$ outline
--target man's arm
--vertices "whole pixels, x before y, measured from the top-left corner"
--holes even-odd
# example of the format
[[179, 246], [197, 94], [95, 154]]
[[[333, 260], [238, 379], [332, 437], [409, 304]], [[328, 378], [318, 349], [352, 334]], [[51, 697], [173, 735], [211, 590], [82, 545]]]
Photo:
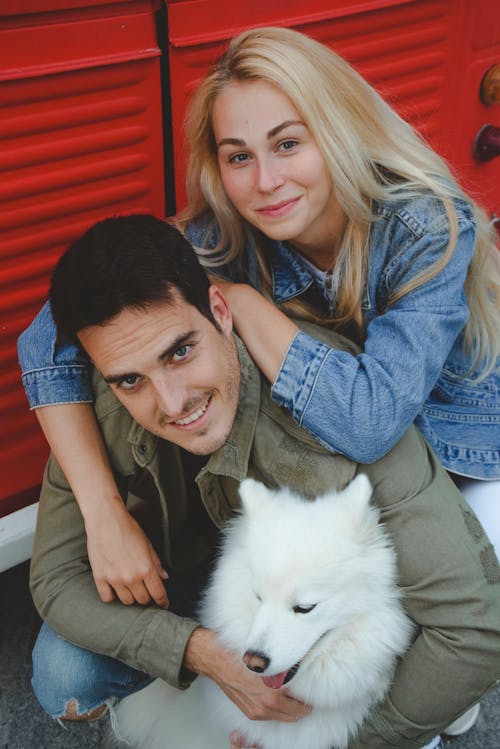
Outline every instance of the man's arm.
[[47, 465], [42, 490], [31, 566], [30, 585], [35, 604], [41, 616], [63, 637], [80, 646], [118, 659], [153, 676], [158, 676], [175, 686], [187, 686], [191, 680], [182, 667], [183, 654], [189, 638], [198, 625], [194, 620], [182, 618], [155, 606], [124, 605], [117, 600], [105, 604], [99, 597], [92, 575], [87, 553], [84, 521], [65, 477], [52, 455]]
[[294, 722], [310, 713], [311, 708], [291, 697], [286, 689], [275, 690], [266, 686], [259, 675], [249, 671], [238, 656], [221, 645], [215, 633], [208, 629], [200, 627], [191, 636], [186, 648], [184, 662], [185, 667], [197, 674], [201, 674], [213, 680], [250, 720], [277, 720], [285, 722]]
[[387, 457], [372, 466], [360, 467], [371, 479], [377, 500], [397, 553], [400, 586], [403, 592], [405, 609], [418, 625], [417, 636], [397, 669], [389, 694], [364, 723], [357, 739], [349, 744], [350, 749], [385, 749], [389, 746], [411, 749], [422, 746], [499, 682], [500, 676], [500, 570], [492, 548], [481, 527], [465, 501], [417, 431], [412, 428]]

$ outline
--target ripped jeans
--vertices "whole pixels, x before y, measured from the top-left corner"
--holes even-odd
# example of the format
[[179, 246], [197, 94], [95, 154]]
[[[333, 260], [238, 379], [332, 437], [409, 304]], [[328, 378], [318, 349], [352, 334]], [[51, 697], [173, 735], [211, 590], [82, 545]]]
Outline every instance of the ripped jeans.
[[[45, 711], [55, 719], [63, 719], [70, 703], [74, 704], [77, 715], [83, 715], [105, 704], [111, 705], [146, 686], [154, 680], [147, 674], [109, 656], [98, 654], [75, 645], [61, 637], [48, 624], [43, 623], [33, 650], [33, 671], [32, 686], [38, 700]], [[168, 609], [180, 616], [195, 617], [202, 592], [206, 586], [212, 565], [212, 559], [190, 572], [171, 574], [166, 584], [170, 604]]]
[[54, 718], [58, 719], [65, 716], [69, 703], [74, 701], [77, 715], [82, 715], [104, 704], [110, 704], [146, 686], [152, 681], [151, 677], [111, 657], [94, 653], [71, 643], [58, 635], [49, 625], [43, 623], [33, 651], [33, 673], [32, 684], [36, 697], [45, 711]]

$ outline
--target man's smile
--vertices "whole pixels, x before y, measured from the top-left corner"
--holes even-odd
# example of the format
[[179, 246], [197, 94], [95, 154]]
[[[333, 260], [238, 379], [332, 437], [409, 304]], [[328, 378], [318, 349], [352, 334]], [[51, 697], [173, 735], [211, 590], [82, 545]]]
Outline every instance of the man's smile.
[[169, 422], [177, 426], [188, 426], [193, 424], [200, 419], [205, 413], [212, 400], [211, 394], [204, 402], [203, 404], [186, 416], [181, 419]]

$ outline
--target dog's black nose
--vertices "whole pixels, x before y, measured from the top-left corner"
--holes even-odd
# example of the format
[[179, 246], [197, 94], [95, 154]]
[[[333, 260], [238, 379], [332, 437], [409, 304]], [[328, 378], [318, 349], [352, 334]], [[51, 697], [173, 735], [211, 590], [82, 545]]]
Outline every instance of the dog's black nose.
[[266, 655], [262, 653], [257, 651], [247, 650], [243, 656], [243, 661], [247, 667], [251, 670], [255, 672], [260, 673], [264, 672], [270, 663], [270, 659]]

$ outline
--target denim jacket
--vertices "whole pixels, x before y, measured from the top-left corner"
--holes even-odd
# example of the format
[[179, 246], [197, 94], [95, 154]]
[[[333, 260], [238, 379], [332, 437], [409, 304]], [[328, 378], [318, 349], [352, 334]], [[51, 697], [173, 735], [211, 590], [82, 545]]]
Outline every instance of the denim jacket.
[[[390, 450], [412, 422], [416, 423], [446, 468], [459, 474], [484, 479], [500, 478], [500, 369], [479, 383], [463, 347], [463, 332], [469, 313], [463, 286], [475, 244], [475, 225], [471, 208], [465, 201], [456, 201], [459, 231], [453, 257], [437, 275], [388, 307], [392, 293], [442, 257], [449, 239], [449, 222], [440, 202], [429, 194], [417, 198], [378, 204], [375, 209], [378, 217], [371, 229], [369, 251], [369, 275], [363, 297], [365, 348], [357, 357], [335, 349], [302, 332], [296, 333], [272, 388], [272, 398], [290, 411], [295, 421], [313, 434], [320, 443], [357, 461], [370, 464]], [[18, 341], [24, 383], [31, 406], [92, 400], [87, 378], [87, 364], [72, 346], [57, 347], [50, 309], [46, 306]], [[327, 304], [309, 267], [283, 242], [269, 242], [274, 299], [279, 304], [306, 294], [319, 307]], [[249, 243], [241, 263], [221, 268], [226, 277], [258, 286], [256, 254]], [[214, 247], [219, 237], [213, 221], [191, 224], [186, 234], [195, 247]]]

